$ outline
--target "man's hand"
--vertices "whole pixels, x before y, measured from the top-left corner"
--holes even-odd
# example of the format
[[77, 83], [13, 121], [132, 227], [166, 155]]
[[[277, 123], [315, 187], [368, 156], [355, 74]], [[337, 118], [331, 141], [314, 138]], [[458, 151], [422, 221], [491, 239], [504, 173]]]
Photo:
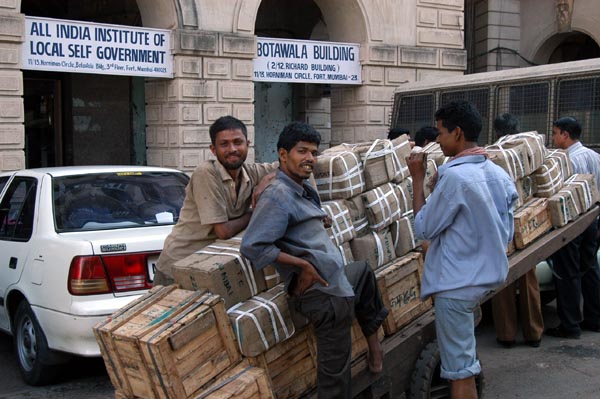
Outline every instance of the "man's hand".
[[257, 203], [260, 196], [276, 176], [276, 172], [274, 171], [264, 176], [260, 181], [254, 188], [252, 195], [252, 208], [255, 208]]
[[423, 152], [419, 152], [415, 153], [411, 153], [406, 159], [407, 165], [414, 182], [415, 180], [423, 181], [425, 177], [426, 173], [427, 158], [427, 154]]
[[297, 283], [294, 292], [295, 295], [302, 295], [305, 291], [316, 283], [320, 283], [327, 287], [328, 283], [322, 278], [313, 265], [307, 262], [307, 266], [303, 267], [297, 278]]

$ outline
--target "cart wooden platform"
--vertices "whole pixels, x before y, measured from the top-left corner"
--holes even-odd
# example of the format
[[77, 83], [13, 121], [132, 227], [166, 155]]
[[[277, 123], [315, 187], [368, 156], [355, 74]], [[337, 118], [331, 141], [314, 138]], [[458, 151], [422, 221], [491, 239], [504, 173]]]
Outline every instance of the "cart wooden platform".
[[[361, 357], [352, 365], [352, 384], [355, 398], [387, 398], [391, 399], [408, 397], [429, 398], [429, 393], [409, 393], [411, 386], [411, 378], [417, 367], [428, 365], [431, 369], [433, 359], [426, 359], [431, 353], [423, 353], [425, 347], [435, 339], [434, 310], [431, 309], [389, 338], [387, 336], [382, 343], [385, 355], [384, 362], [384, 372], [378, 375], [369, 373], [365, 356]], [[550, 231], [522, 250], [518, 250], [509, 257], [509, 273], [506, 281], [497, 291], [510, 284], [579, 235], [589, 226], [600, 213], [600, 208], [596, 206], [576, 220], [560, 228]], [[431, 390], [438, 393], [433, 397], [440, 398], [449, 397], [444, 395], [443, 391], [447, 390], [447, 386], [430, 386]], [[495, 293], [491, 293], [482, 299], [482, 303], [491, 298]], [[317, 398], [314, 392], [311, 397]], [[420, 370], [428, 372], [433, 370]]]

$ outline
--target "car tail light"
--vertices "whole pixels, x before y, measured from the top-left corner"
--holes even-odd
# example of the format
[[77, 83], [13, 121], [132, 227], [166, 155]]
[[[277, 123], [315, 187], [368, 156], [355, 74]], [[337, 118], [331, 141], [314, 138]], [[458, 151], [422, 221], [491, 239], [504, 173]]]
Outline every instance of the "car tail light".
[[151, 288], [152, 284], [147, 279], [148, 256], [157, 254], [155, 253], [140, 253], [138, 254], [125, 254], [101, 256], [79, 256], [74, 258], [71, 264], [69, 276], [69, 292], [73, 295], [85, 295], [142, 290]]
[[68, 286], [69, 292], [73, 295], [88, 295], [95, 294], [110, 293], [111, 289], [108, 281], [106, 272], [102, 263], [100, 256], [78, 256], [72, 259], [69, 274]]

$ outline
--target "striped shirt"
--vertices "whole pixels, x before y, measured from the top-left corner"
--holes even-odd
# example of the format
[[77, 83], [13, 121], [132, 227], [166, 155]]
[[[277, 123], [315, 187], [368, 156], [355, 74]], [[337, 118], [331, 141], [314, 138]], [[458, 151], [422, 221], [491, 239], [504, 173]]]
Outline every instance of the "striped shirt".
[[576, 142], [567, 149], [573, 167], [574, 173], [583, 174], [593, 174], [596, 178], [596, 180], [599, 188], [600, 186], [600, 154], [599, 154], [593, 150], [586, 147], [579, 141]]

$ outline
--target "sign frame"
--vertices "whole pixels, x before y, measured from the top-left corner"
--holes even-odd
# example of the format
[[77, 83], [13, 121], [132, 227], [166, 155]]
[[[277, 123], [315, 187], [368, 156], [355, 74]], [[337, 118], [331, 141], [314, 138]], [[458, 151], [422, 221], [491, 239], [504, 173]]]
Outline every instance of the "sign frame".
[[312, 41], [261, 37], [257, 37], [257, 56], [253, 61], [253, 82], [280, 82], [326, 84], [363, 85], [362, 81], [360, 57], [360, 44], [322, 41]]
[[114, 75], [173, 78], [173, 57], [171, 47], [171, 31], [169, 30], [58, 19], [30, 16], [25, 16], [25, 40], [22, 45], [22, 56], [21, 69], [28, 70]]

